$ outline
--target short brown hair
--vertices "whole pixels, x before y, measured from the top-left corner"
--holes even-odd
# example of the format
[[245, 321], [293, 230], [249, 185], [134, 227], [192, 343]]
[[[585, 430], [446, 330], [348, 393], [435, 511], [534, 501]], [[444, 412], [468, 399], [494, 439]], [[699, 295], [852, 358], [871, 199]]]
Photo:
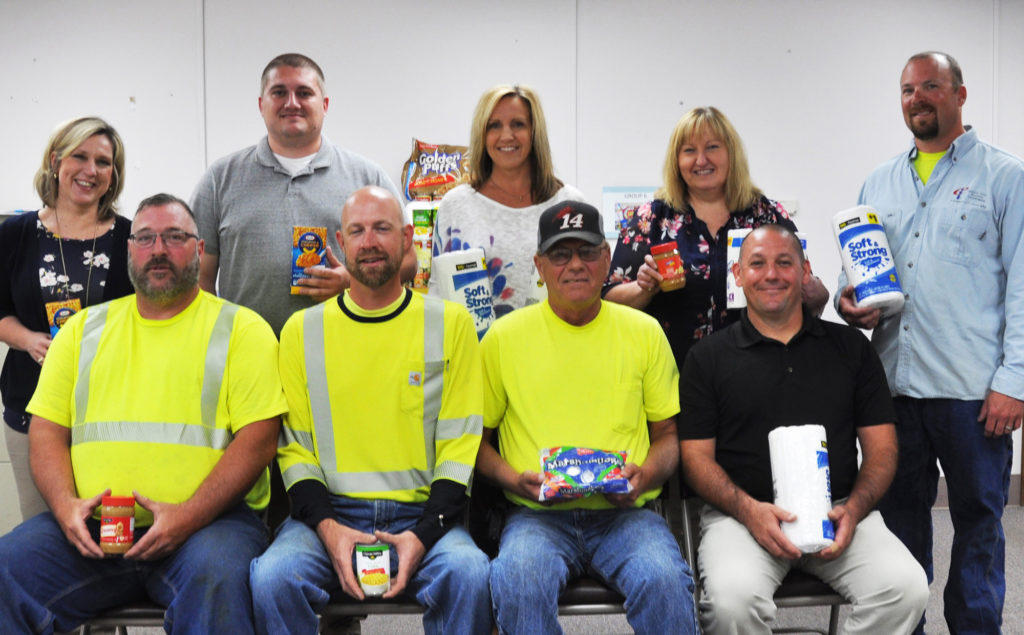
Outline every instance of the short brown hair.
[[272, 70], [281, 66], [287, 66], [293, 68], [308, 68], [314, 71], [317, 77], [319, 87], [322, 96], [326, 94], [324, 73], [318, 64], [310, 58], [304, 55], [297, 53], [286, 53], [273, 58], [266, 66], [263, 71], [261, 77], [260, 94], [262, 95], [266, 88], [269, 75]]
[[743, 256], [746, 252], [743, 246], [746, 242], [746, 239], [756, 231], [763, 231], [777, 234], [788, 241], [794, 249], [796, 253], [798, 262], [802, 265], [805, 260], [805, 256], [803, 248], [803, 244], [798, 236], [792, 231], [786, 227], [778, 224], [765, 224], [758, 227], [752, 231], [745, 237], [740, 249], [740, 259], [742, 262]]
[[950, 55], [946, 53], [938, 51], [925, 51], [911, 56], [907, 61], [904, 68], [913, 61], [937, 57], [943, 58], [947, 63], [951, 72], [953, 89], [957, 91], [963, 84], [963, 75], [962, 70], [958, 62]]

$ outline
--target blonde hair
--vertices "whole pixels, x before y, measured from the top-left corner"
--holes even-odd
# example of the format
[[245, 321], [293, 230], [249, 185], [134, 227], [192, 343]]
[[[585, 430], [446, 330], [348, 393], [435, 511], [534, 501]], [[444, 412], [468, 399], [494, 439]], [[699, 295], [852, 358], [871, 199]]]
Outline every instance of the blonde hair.
[[531, 88], [523, 85], [500, 84], [488, 89], [480, 98], [474, 112], [470, 134], [470, 161], [468, 181], [473, 188], [479, 190], [490, 177], [494, 165], [487, 152], [486, 143], [487, 124], [497, 105], [503, 98], [513, 96], [523, 100], [531, 117], [532, 129], [532, 147], [530, 156], [531, 172], [531, 193], [534, 203], [540, 203], [553, 197], [563, 184], [554, 174], [545, 121], [538, 96]]
[[59, 186], [57, 175], [60, 163], [88, 139], [96, 135], [103, 135], [108, 139], [112, 147], [113, 170], [110, 189], [100, 197], [97, 214], [99, 220], [108, 220], [114, 217], [117, 211], [116, 202], [123, 189], [124, 181], [125, 154], [122, 139], [114, 128], [102, 119], [97, 117], [82, 117], [60, 125], [51, 136], [44, 152], [41, 165], [34, 179], [35, 188], [43, 204], [55, 208]]
[[688, 188], [680, 173], [678, 156], [682, 147], [705, 133], [709, 133], [724, 143], [729, 157], [729, 163], [725, 186], [725, 197], [727, 206], [730, 211], [742, 210], [754, 204], [762, 194], [750, 178], [748, 163], [741, 139], [725, 115], [713, 107], [698, 107], [690, 110], [677, 122], [670, 139], [663, 168], [663, 186], [656, 192], [655, 196], [666, 201], [677, 210], [683, 210], [687, 206]]

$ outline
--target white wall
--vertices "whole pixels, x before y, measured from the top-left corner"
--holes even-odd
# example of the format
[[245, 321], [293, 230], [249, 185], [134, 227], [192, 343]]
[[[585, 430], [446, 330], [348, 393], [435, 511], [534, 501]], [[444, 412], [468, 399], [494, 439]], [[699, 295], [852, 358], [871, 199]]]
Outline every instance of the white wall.
[[0, 50], [5, 64], [0, 113], [6, 143], [0, 159], [0, 209], [33, 209], [39, 205], [31, 185], [48, 134], [58, 121], [93, 112], [111, 120], [126, 140], [128, 168], [121, 209], [129, 215], [141, 198], [161, 190], [187, 197], [208, 162], [255, 141], [265, 132], [256, 105], [259, 73], [273, 55], [291, 50], [307, 53], [324, 66], [331, 100], [325, 129], [330, 139], [379, 161], [397, 183], [414, 136], [432, 142], [467, 143], [471, 112], [481, 91], [498, 82], [525, 82], [539, 90], [548, 122], [557, 173], [597, 203], [605, 185], [657, 185], [668, 135], [677, 118], [694, 105], [716, 105], [728, 114], [745, 140], [755, 181], [772, 197], [800, 201], [796, 223], [811, 236], [810, 255], [816, 272], [833, 288], [840, 264], [827, 223], [832, 214], [853, 204], [863, 178], [877, 163], [909, 146], [910, 138], [900, 115], [897, 85], [903, 62], [912, 53], [931, 48], [946, 49], [962, 62], [968, 92], [964, 118], [986, 139], [1024, 156], [1024, 64], [1024, 3], [1019, 1], [867, 0], [856, 3], [819, 0], [742, 1], [654, 0], [524, 0], [498, 3], [457, 0], [371, 2], [294, 0], [286, 5], [266, 0], [96, 0], [86, 3], [70, 0], [0, 0]]

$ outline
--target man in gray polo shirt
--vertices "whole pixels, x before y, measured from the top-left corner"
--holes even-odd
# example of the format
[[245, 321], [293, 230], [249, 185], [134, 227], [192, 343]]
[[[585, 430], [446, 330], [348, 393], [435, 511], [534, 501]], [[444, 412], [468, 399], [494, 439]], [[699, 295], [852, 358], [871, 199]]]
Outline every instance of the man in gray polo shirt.
[[[328, 106], [322, 69], [312, 59], [300, 54], [283, 54], [271, 60], [262, 73], [259, 107], [269, 134], [255, 145], [218, 160], [206, 171], [194, 191], [191, 202], [207, 249], [201, 261], [200, 282], [202, 288], [257, 311], [277, 333], [291, 314], [337, 294], [349, 286], [349, 272], [335, 254], [341, 254], [335, 238], [342, 205], [354, 191], [371, 184], [385, 187], [401, 200], [398, 190], [380, 167], [366, 158], [333, 145], [321, 132]], [[308, 268], [295, 293], [291, 289], [293, 227], [326, 227], [327, 267]], [[416, 266], [415, 254], [410, 251], [402, 262], [402, 280], [412, 280]]]

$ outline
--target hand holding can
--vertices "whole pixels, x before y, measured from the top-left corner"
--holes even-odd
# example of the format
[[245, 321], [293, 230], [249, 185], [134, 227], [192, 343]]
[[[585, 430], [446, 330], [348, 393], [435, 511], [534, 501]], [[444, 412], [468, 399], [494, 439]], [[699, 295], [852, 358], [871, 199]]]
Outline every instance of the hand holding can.
[[390, 556], [389, 545], [383, 543], [356, 545], [356, 573], [361, 587], [366, 597], [379, 597], [390, 589]]

